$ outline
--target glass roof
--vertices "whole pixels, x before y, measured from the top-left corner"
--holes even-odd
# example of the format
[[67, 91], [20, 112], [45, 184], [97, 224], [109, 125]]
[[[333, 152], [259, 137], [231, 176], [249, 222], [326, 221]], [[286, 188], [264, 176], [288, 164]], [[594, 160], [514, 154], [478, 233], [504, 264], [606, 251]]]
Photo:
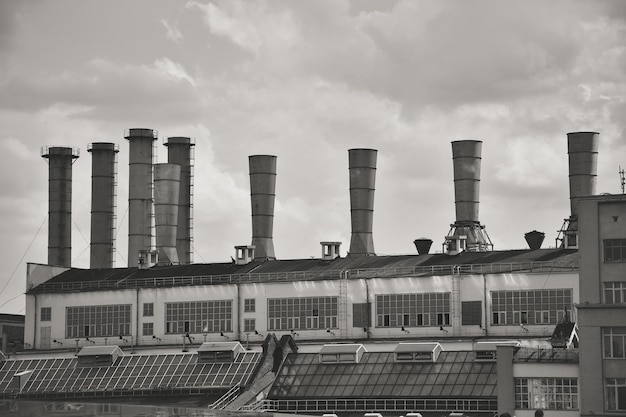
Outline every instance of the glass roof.
[[452, 397], [475, 398], [495, 397], [497, 393], [496, 362], [475, 362], [475, 352], [441, 352], [436, 362], [395, 362], [394, 352], [365, 352], [359, 363], [346, 363], [320, 364], [317, 353], [289, 354], [270, 391], [269, 398], [274, 399], [284, 398], [313, 399], [324, 397], [329, 398], [392, 397]]
[[32, 371], [21, 393], [53, 393], [134, 390], [148, 390], [166, 387], [171, 389], [184, 388], [212, 388], [231, 387], [235, 385], [247, 383], [255, 367], [261, 358], [261, 352], [243, 352], [234, 362], [206, 363], [197, 363], [197, 355], [192, 353], [152, 355], [130, 355], [120, 357], [113, 366], [76, 368], [77, 358], [68, 358], [21, 360], [8, 360], [0, 363], [0, 394], [6, 394], [12, 391], [11, 383], [16, 373], [27, 371]]

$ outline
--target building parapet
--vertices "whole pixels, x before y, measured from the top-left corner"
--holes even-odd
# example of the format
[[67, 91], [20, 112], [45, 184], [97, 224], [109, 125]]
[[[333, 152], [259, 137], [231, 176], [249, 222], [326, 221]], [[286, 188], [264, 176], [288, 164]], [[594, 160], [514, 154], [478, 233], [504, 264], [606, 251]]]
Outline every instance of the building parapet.
[[521, 348], [514, 354], [513, 361], [520, 363], [527, 362], [537, 362], [545, 363], [549, 362], [568, 363], [579, 363], [579, 353], [578, 349], [567, 349], [525, 348]]

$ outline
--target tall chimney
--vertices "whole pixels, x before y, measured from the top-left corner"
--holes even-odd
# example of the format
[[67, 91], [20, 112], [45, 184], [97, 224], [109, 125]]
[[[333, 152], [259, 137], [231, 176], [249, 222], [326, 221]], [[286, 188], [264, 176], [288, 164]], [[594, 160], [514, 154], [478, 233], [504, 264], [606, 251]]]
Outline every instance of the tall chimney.
[[90, 256], [90, 268], [112, 268], [114, 264], [115, 235], [115, 215], [117, 154], [119, 150], [118, 146], [113, 143], [94, 142], [87, 147], [92, 156], [92, 179], [91, 202], [91, 233]]
[[375, 256], [372, 231], [373, 229], [373, 216], [375, 185], [377, 154], [377, 150], [371, 149], [349, 149], [349, 171], [350, 193], [351, 221], [351, 241], [348, 256]]
[[452, 141], [452, 144], [456, 221], [452, 225], [445, 242], [445, 251], [450, 254], [455, 254], [462, 251], [471, 251], [475, 252], [491, 250], [493, 246], [484, 228], [479, 221], [479, 195], [482, 141], [470, 140]]
[[177, 252], [177, 232], [179, 208], [179, 199], [181, 168], [180, 165], [174, 164], [155, 164], [154, 170], [155, 223], [156, 235], [156, 247], [158, 254], [158, 263], [166, 265], [179, 264], [179, 258]]
[[252, 218], [252, 244], [255, 248], [254, 253], [254, 259], [275, 259], [273, 240], [273, 225], [275, 194], [276, 170], [276, 156], [268, 155], [253, 155], [249, 157], [249, 167], [250, 183]]
[[180, 264], [189, 264], [193, 262], [193, 252], [191, 246], [193, 226], [192, 211], [193, 187], [193, 146], [195, 145], [189, 137], [169, 137], [167, 141], [164, 145], [168, 148], [168, 163], [180, 165], [181, 169], [180, 178], [180, 191], [178, 205], [178, 223], [176, 237], [177, 241], [176, 246]]
[[138, 265], [140, 251], [150, 251], [152, 247], [152, 221], [153, 205], [152, 200], [153, 182], [152, 178], [153, 154], [153, 145], [158, 135], [156, 131], [149, 129], [134, 128], [128, 130], [125, 137], [129, 142], [129, 190], [128, 209], [129, 221], [128, 254], [128, 266], [133, 267]]
[[570, 217], [566, 219], [557, 239], [562, 241], [562, 245], [566, 248], [577, 248], [578, 220], [578, 200], [583, 196], [596, 194], [598, 146], [599, 133], [595, 132], [575, 132], [567, 134], [568, 144], [569, 174], [570, 206], [571, 212]]
[[41, 147], [41, 157], [48, 159], [49, 169], [49, 203], [48, 226], [48, 265], [71, 267], [71, 215], [72, 193], [72, 164], [79, 156], [79, 149], [70, 147]]

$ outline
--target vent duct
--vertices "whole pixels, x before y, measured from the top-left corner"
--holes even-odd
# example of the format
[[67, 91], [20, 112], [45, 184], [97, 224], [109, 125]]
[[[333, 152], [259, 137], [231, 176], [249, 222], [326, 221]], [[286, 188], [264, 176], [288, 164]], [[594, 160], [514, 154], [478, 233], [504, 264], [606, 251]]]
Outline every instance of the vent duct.
[[114, 143], [94, 142], [87, 147], [92, 157], [92, 179], [91, 202], [91, 233], [90, 256], [90, 268], [94, 269], [101, 268], [112, 268], [114, 264], [115, 238], [115, 225], [116, 175], [118, 146]]
[[153, 189], [153, 173], [154, 143], [157, 137], [157, 132], [150, 129], [135, 128], [127, 131], [125, 137], [129, 142], [129, 167], [128, 228], [128, 267], [138, 266], [140, 251], [148, 252], [152, 249]]
[[270, 155], [251, 155], [249, 159], [250, 191], [251, 195], [252, 227], [252, 243], [250, 245], [254, 247], [254, 260], [275, 259], [273, 240], [273, 228], [276, 174], [276, 167], [277, 157]]
[[351, 237], [350, 248], [348, 256], [375, 256], [373, 240], [373, 216], [376, 172], [377, 154], [377, 150], [371, 149], [349, 149], [349, 175], [351, 218]]
[[528, 245], [531, 250], [535, 250], [540, 249], [544, 239], [545, 235], [545, 233], [534, 230], [525, 234], [525, 239]]
[[43, 147], [40, 155], [48, 160], [49, 172], [49, 203], [48, 226], [48, 265], [71, 268], [71, 216], [72, 194], [72, 164], [79, 156], [79, 149], [70, 147]]
[[414, 244], [419, 255], [429, 254], [430, 249], [433, 242], [431, 239], [425, 238], [421, 238], [414, 240]]

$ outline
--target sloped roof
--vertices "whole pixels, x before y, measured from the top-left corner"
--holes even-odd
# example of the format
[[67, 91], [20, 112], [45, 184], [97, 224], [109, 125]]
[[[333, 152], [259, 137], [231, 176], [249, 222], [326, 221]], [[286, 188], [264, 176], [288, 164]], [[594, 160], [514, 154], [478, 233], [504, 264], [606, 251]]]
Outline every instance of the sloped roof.
[[232, 263], [213, 263], [165, 266], [157, 266], [149, 269], [127, 268], [101, 269], [70, 269], [33, 288], [29, 292], [80, 291], [168, 286], [227, 284], [243, 282], [280, 281], [335, 279], [345, 276], [349, 278], [376, 277], [444, 275], [455, 273], [490, 273], [549, 270], [578, 270], [578, 250], [566, 249], [540, 249], [481, 252], [463, 252], [453, 256], [444, 254], [375, 256], [337, 258], [333, 260], [311, 259], [254, 261], [243, 266]]

